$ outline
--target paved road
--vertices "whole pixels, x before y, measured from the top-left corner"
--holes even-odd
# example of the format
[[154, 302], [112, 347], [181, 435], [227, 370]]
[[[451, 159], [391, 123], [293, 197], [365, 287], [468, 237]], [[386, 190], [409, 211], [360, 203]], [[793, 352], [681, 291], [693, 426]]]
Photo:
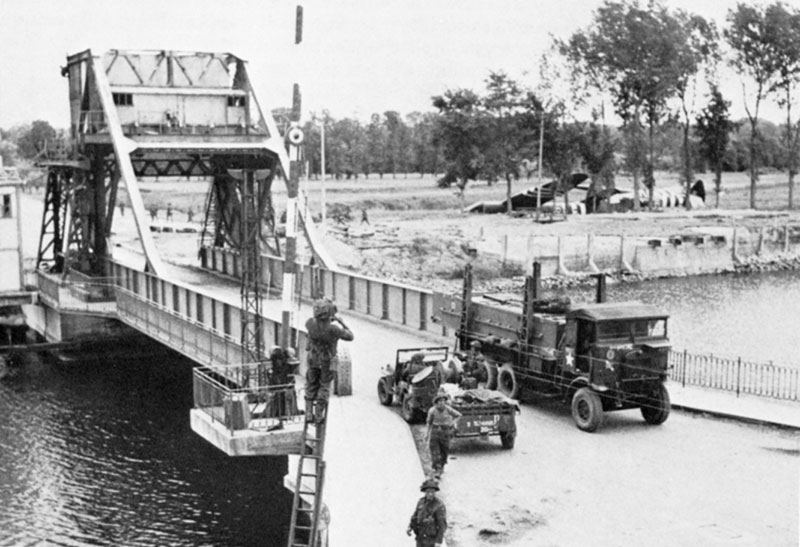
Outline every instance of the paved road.
[[[574, 425], [567, 406], [551, 401], [526, 402], [518, 419], [519, 433], [514, 451], [501, 450], [499, 440], [457, 440], [454, 444], [454, 456], [442, 481], [442, 496], [447, 502], [451, 527], [448, 546], [469, 546], [486, 544], [563, 546], [584, 545], [613, 546], [619, 545], [666, 546], [704, 545], [793, 546], [798, 545], [798, 471], [800, 436], [796, 431], [716, 419], [675, 410], [667, 422], [658, 428], [646, 425], [637, 409], [608, 414], [604, 427], [594, 434], [581, 433]], [[375, 391], [379, 365], [392, 360], [395, 349], [416, 343], [424, 346], [438, 341], [434, 338], [422, 339], [414, 333], [390, 329], [385, 325], [352, 319], [357, 339], [353, 344], [355, 397], [367, 402], [372, 398], [377, 419], [396, 421], [393, 411], [379, 405]], [[408, 513], [408, 507], [384, 507], [386, 512]], [[381, 419], [381, 413], [393, 414]]]

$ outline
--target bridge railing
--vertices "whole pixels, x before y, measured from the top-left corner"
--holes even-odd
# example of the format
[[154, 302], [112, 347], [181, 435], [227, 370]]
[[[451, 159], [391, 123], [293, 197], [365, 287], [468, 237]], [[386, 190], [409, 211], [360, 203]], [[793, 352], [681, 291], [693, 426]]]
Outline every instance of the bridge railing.
[[[59, 310], [72, 311], [100, 315], [112, 315], [116, 313], [116, 299], [114, 278], [101, 278], [77, 277], [72, 274], [65, 281], [60, 274], [52, 274], [38, 269], [35, 273], [35, 282], [40, 294], [40, 298], [49, 305]], [[26, 277], [26, 284], [30, 278]]]
[[669, 363], [671, 367], [670, 378], [684, 385], [692, 385], [735, 392], [737, 394], [747, 394], [794, 401], [800, 400], [800, 369], [772, 364], [758, 363], [709, 355], [692, 354], [687, 351], [670, 351]]
[[270, 385], [267, 380], [268, 363], [254, 364], [197, 367], [193, 371], [194, 408], [202, 411], [209, 415], [213, 420], [221, 423], [231, 432], [247, 429], [277, 429], [285, 423], [298, 423], [304, 418], [297, 405], [295, 388], [294, 384]]
[[117, 287], [117, 305], [118, 315], [121, 320], [189, 357], [199, 363], [215, 364], [242, 362], [242, 350], [240, 342], [232, 337], [159, 303], [155, 302], [128, 290]]
[[[432, 322], [431, 318], [434, 314], [433, 291], [389, 280], [370, 277], [343, 271], [319, 268], [320, 291], [335, 302], [340, 309], [352, 311], [414, 329], [442, 335], [442, 327]], [[201, 267], [236, 278], [241, 271], [241, 259], [240, 254], [232, 250], [206, 246], [201, 249]], [[270, 288], [281, 291], [283, 258], [262, 255], [262, 269], [265, 279]], [[310, 299], [312, 295], [310, 275], [305, 274], [300, 277], [299, 290], [303, 298]]]

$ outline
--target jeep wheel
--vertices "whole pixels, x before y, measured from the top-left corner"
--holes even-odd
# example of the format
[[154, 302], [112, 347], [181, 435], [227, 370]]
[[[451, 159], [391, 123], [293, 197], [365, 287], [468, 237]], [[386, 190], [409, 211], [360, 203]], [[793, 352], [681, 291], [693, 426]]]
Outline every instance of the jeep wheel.
[[408, 396], [403, 399], [402, 404], [402, 415], [405, 421], [410, 424], [414, 424], [422, 421], [422, 418], [420, 417], [421, 413], [416, 405], [415, 398]]
[[502, 445], [503, 449], [513, 449], [515, 444], [515, 438], [516, 436], [515, 432], [500, 432], [500, 438]]
[[389, 388], [387, 379], [384, 377], [378, 380], [377, 388], [379, 399], [381, 404], [387, 406], [391, 405], [393, 401], [393, 393]]
[[589, 388], [584, 387], [577, 390], [572, 399], [571, 408], [573, 418], [578, 428], [587, 432], [593, 432], [597, 430], [603, 418], [602, 404], [599, 395]]
[[510, 398], [516, 398], [518, 394], [518, 385], [512, 365], [509, 363], [505, 363], [497, 369], [497, 385], [496, 389], [505, 395]]
[[665, 422], [669, 416], [671, 407], [670, 398], [666, 388], [662, 383], [641, 406], [641, 412], [646, 422], [652, 425], [659, 425]]

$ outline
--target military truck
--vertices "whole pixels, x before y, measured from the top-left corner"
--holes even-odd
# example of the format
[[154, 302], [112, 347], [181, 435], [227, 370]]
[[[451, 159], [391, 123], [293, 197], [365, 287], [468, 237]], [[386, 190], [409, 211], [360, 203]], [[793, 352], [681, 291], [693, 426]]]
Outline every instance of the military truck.
[[532, 276], [526, 277], [523, 299], [513, 295], [472, 295], [471, 267], [465, 268], [463, 296], [436, 295], [434, 321], [455, 330], [458, 345], [463, 352], [473, 340], [481, 341], [490, 386], [511, 398], [518, 398], [521, 389], [555, 396], [570, 404], [574, 421], [582, 431], [593, 432], [601, 425], [605, 412], [638, 408], [647, 423], [657, 425], [667, 420], [670, 412], [669, 394], [664, 384], [667, 378], [670, 345], [667, 332], [668, 314], [657, 307], [636, 302], [605, 303], [605, 276], [598, 275], [596, 302], [572, 306], [567, 299], [541, 299], [540, 264], [534, 263]]
[[[397, 350], [395, 363], [382, 368], [384, 375], [378, 380], [377, 391], [381, 404], [388, 406], [398, 401], [404, 419], [411, 424], [419, 423], [424, 421], [438, 391], [443, 388], [450, 397], [450, 405], [461, 413], [462, 417], [458, 419], [454, 433], [455, 438], [499, 436], [503, 448], [510, 449], [514, 447], [516, 435], [516, 415], [520, 410], [518, 402], [496, 391], [484, 389], [461, 389], [458, 384], [461, 370], [459, 359], [450, 359], [448, 347], [405, 348]], [[414, 354], [420, 354], [424, 356], [418, 371], [409, 366]]]

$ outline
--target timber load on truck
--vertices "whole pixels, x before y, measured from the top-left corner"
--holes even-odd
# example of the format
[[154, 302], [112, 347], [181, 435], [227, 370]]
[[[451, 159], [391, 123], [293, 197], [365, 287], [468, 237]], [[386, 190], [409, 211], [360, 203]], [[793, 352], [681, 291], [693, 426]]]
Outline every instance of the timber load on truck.
[[461, 296], [436, 295], [434, 320], [455, 331], [458, 347], [464, 352], [474, 340], [480, 342], [488, 378], [487, 386], [515, 400], [522, 390], [558, 397], [571, 405], [573, 419], [581, 430], [594, 432], [603, 421], [604, 412], [639, 408], [647, 423], [657, 425], [667, 420], [670, 410], [669, 394], [664, 384], [667, 378], [670, 345], [667, 330], [668, 314], [657, 307], [636, 302], [605, 303], [605, 276], [598, 275], [597, 302], [574, 305], [567, 299], [543, 299], [540, 287], [540, 264], [534, 263], [532, 276], [527, 276], [523, 298], [513, 295], [473, 294], [471, 266], [465, 268], [463, 292]]

